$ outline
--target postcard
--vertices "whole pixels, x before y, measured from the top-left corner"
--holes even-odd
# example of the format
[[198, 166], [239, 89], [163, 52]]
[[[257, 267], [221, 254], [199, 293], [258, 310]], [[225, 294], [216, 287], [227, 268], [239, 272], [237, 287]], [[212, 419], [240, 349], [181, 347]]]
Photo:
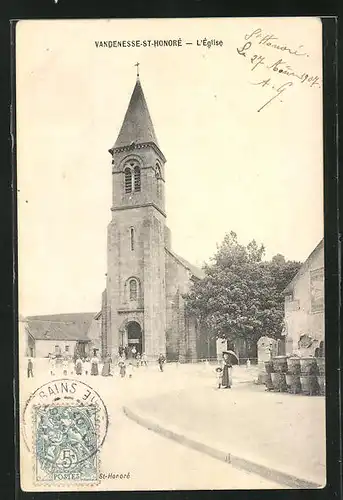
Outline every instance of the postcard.
[[27, 492], [91, 491], [313, 489], [325, 487], [326, 478], [323, 192], [322, 27], [320, 18], [275, 18], [20, 20], [15, 27], [16, 78], [15, 89], [17, 174], [19, 315], [18, 336], [19, 368], [20, 486]]

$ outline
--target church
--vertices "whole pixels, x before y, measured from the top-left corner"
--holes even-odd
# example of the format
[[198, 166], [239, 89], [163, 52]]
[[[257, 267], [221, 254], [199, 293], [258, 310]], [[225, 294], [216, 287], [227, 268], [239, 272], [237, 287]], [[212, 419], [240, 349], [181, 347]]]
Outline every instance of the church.
[[28, 356], [45, 357], [52, 353], [63, 356], [79, 354], [90, 355], [95, 351], [102, 357], [109, 355], [115, 360], [121, 348], [126, 347], [129, 353], [135, 346], [136, 352], [145, 353], [148, 359], [155, 360], [161, 353], [170, 361], [184, 362], [216, 357], [216, 341], [197, 319], [187, 314], [183, 297], [189, 290], [195, 280], [201, 279], [204, 275], [203, 271], [172, 251], [171, 232], [167, 226], [165, 205], [166, 159], [159, 145], [138, 74], [137, 78], [119, 134], [111, 150], [112, 184], [111, 219], [107, 229], [107, 260], [106, 289], [102, 292], [101, 309], [98, 313], [82, 313], [42, 316], [33, 316], [25, 318], [25, 351]]
[[203, 278], [203, 272], [172, 251], [171, 232], [166, 224], [165, 191], [167, 166], [166, 159], [158, 142], [139, 76], [138, 75], [118, 137], [109, 152], [112, 158], [112, 193], [111, 220], [107, 229], [107, 269], [106, 288], [102, 295], [102, 305], [99, 319], [101, 323], [101, 354], [117, 355], [120, 348], [128, 345], [129, 350], [135, 346], [137, 352], [146, 354], [149, 359], [156, 359], [162, 352], [168, 360], [190, 361], [195, 359], [215, 356], [215, 341], [210, 338], [208, 333], [202, 330], [196, 318], [187, 315], [183, 297], [194, 281]]

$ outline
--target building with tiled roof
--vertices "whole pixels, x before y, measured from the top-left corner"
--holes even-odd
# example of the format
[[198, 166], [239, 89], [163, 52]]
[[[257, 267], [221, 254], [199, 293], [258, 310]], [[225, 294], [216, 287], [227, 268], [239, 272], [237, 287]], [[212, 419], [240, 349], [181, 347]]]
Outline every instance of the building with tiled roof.
[[90, 327], [97, 313], [73, 313], [71, 314], [60, 314], [48, 315], [30, 316], [23, 319], [25, 326], [25, 330], [27, 337], [27, 355], [38, 357], [47, 357], [49, 354], [74, 356], [76, 350], [81, 354], [88, 354], [89, 349], [92, 344], [92, 340], [89, 336]]

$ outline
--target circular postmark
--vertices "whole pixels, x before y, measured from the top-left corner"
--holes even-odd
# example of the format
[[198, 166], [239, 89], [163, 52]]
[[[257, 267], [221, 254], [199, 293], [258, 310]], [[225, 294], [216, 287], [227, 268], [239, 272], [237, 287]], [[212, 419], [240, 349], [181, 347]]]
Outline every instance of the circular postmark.
[[46, 383], [33, 392], [24, 406], [22, 414], [22, 432], [24, 442], [27, 448], [36, 458], [43, 475], [57, 479], [70, 478], [78, 478], [88, 472], [90, 478], [95, 455], [104, 442], [108, 428], [108, 414], [106, 406], [98, 393], [86, 383], [74, 379], [63, 378]]

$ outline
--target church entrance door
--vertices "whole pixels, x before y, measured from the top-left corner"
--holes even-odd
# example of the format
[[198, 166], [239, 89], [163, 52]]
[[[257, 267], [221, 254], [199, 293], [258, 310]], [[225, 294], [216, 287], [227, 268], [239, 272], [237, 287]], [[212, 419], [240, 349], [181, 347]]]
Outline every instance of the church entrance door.
[[129, 357], [135, 357], [137, 353], [142, 354], [143, 348], [143, 339], [142, 330], [140, 326], [136, 321], [128, 322], [127, 328], [127, 332], [129, 352]]

